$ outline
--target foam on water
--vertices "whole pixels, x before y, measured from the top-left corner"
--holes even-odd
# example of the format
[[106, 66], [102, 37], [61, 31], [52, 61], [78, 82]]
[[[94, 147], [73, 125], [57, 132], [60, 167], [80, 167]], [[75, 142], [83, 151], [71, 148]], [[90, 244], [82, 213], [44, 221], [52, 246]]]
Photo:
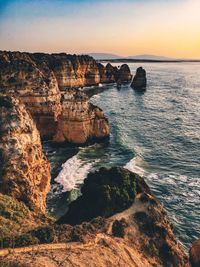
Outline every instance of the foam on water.
[[70, 191], [75, 188], [77, 188], [81, 183], [82, 185], [84, 180], [87, 176], [87, 175], [90, 171], [94, 163], [90, 162], [85, 162], [79, 159], [78, 156], [79, 155], [75, 155], [64, 163], [63, 165], [62, 163], [62, 169], [59, 174], [56, 178], [55, 181], [63, 186], [62, 192]]
[[136, 173], [141, 176], [144, 176], [145, 171], [144, 170], [144, 169], [140, 167], [140, 163], [142, 162], [142, 158], [139, 156], [137, 156], [135, 157], [128, 162], [124, 167], [126, 169], [132, 172]]

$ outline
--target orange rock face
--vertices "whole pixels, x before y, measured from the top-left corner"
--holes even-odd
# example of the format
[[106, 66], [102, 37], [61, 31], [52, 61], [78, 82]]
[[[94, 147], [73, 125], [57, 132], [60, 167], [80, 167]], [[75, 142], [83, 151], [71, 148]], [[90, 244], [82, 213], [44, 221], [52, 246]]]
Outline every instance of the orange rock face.
[[44, 63], [42, 68], [35, 63], [32, 59], [30, 54], [25, 53], [13, 52], [0, 52], [0, 92], [11, 95], [16, 96], [23, 102], [31, 113], [36, 123], [38, 129], [42, 137], [52, 137], [55, 132], [55, 128], [57, 117], [61, 112], [61, 108], [60, 99], [61, 95], [58, 86], [57, 81], [53, 72]]
[[[80, 100], [78, 96], [70, 100], [71, 93], [69, 93], [70, 88], [76, 88], [86, 86], [97, 85], [100, 83], [121, 82], [120, 83], [131, 81], [131, 75], [129, 67], [125, 64], [119, 69], [108, 63], [105, 68], [102, 64], [98, 64], [91, 56], [84, 56], [69, 55], [64, 53], [60, 54], [52, 54], [36, 53], [32, 54], [28, 53], [10, 52], [0, 51], [0, 93], [13, 96], [17, 96], [30, 112], [35, 122], [40, 133], [41, 137], [49, 140], [53, 139], [58, 142], [67, 141], [79, 144], [87, 142], [88, 140], [103, 138], [109, 136], [109, 127], [108, 122], [101, 109], [92, 105], [86, 97]], [[61, 101], [61, 92], [63, 96], [63, 101]]]
[[59, 116], [58, 121], [57, 131], [54, 137], [54, 141], [61, 142], [66, 141], [78, 144], [84, 143], [94, 138], [101, 139], [109, 136], [109, 126], [108, 121], [105, 117], [101, 109], [95, 106], [90, 103], [88, 97], [80, 91], [73, 90], [69, 90], [63, 95], [63, 99], [62, 103], [63, 109], [62, 114]]
[[195, 241], [191, 248], [189, 253], [190, 257], [190, 262], [192, 267], [196, 267], [200, 266], [200, 238], [199, 240]]
[[11, 196], [25, 203], [31, 209], [38, 212], [45, 212], [46, 202], [46, 195], [50, 188], [50, 165], [42, 151], [40, 136], [35, 124], [30, 115], [26, 110], [23, 104], [20, 104], [19, 100], [12, 97], [0, 95], [0, 100], [0, 157], [1, 161], [0, 170], [0, 192]]

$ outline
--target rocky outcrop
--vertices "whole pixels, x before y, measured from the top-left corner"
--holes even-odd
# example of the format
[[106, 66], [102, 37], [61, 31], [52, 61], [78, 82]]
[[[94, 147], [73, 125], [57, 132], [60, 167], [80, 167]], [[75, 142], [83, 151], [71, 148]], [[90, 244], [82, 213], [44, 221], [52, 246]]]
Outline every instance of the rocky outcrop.
[[86, 179], [85, 178], [84, 184], [81, 189], [82, 194], [76, 201], [72, 202], [66, 215], [60, 218], [58, 222], [59, 223], [79, 224], [85, 221], [89, 221], [96, 217], [100, 216], [107, 217], [111, 216], [128, 208], [132, 205], [137, 194], [138, 193], [143, 191], [150, 192], [149, 188], [144, 182], [142, 178], [137, 175], [126, 170], [121, 168], [116, 168], [114, 167], [109, 170], [102, 168], [94, 173], [90, 173]]
[[116, 81], [118, 84], [127, 83], [131, 81], [132, 77], [132, 76], [129, 66], [126, 64], [122, 64], [118, 70], [116, 77]]
[[109, 63], [108, 62], [106, 66], [105, 67], [100, 62], [98, 65], [100, 73], [100, 79], [101, 83], [115, 83], [116, 81], [116, 77], [118, 72], [118, 68], [113, 66]]
[[54, 141], [61, 142], [68, 141], [66, 142], [71, 142], [76, 144], [80, 144], [85, 143], [91, 140], [100, 140], [109, 136], [109, 126], [108, 121], [105, 117], [102, 110], [96, 106], [90, 103], [88, 97], [83, 93], [77, 90], [69, 90], [63, 94], [62, 101], [62, 105], [63, 109], [62, 113], [58, 118], [58, 123], [56, 133], [54, 137]]
[[97, 63], [92, 57], [85, 55], [80, 56], [76, 55], [71, 55], [63, 53], [57, 54], [53, 54], [35, 53], [30, 55], [32, 59], [41, 70], [42, 71], [45, 64], [54, 74], [57, 80], [58, 86], [61, 91], [71, 88], [77, 88], [85, 86], [98, 85], [100, 81], [100, 77]]
[[145, 90], [146, 88], [147, 81], [146, 76], [146, 71], [141, 67], [139, 67], [136, 71], [136, 75], [135, 75], [131, 84], [131, 86], [133, 89], [140, 90]]
[[109, 63], [104, 67], [101, 63], [98, 63], [98, 67], [100, 72], [100, 82], [103, 83], [115, 83], [115, 82], [119, 84], [126, 83], [130, 82], [132, 78], [131, 72], [129, 66], [126, 64], [124, 64], [119, 67], [113, 66]]
[[199, 267], [200, 265], [200, 239], [196, 241], [195, 241], [192, 246], [189, 252], [190, 262], [191, 263], [191, 267]]
[[26, 110], [23, 104], [13, 97], [0, 95], [0, 157], [1, 161], [0, 170], [0, 192], [23, 202], [31, 209], [37, 212], [45, 213], [46, 204], [46, 195], [50, 189], [50, 166], [42, 151], [40, 136], [35, 124], [29, 113]]
[[[74, 210], [73, 218], [77, 221], [84, 218], [87, 220], [99, 214], [105, 215], [105, 218], [99, 217], [88, 222], [73, 226], [64, 224], [60, 225], [54, 225], [53, 227], [40, 229], [27, 233], [32, 236], [32, 243], [35, 244], [36, 238], [40, 245], [11, 250], [1, 250], [0, 255], [5, 263], [14, 263], [23, 264], [23, 266], [56, 266], [60, 265], [64, 266], [81, 266], [85, 267], [89, 266], [118, 266], [122, 267], [127, 266], [138, 266], [189, 267], [188, 259], [180, 245], [176, 240], [173, 234], [171, 224], [162, 205], [159, 202], [152, 194], [142, 178], [122, 168], [112, 168], [111, 170], [101, 169], [97, 172], [88, 176], [83, 187], [82, 196], [73, 203], [79, 202], [79, 209], [77, 213], [75, 211], [75, 206], [69, 208]], [[23, 240], [24, 236], [20, 238], [19, 236], [15, 240]], [[45, 244], [48, 240], [52, 244]]]

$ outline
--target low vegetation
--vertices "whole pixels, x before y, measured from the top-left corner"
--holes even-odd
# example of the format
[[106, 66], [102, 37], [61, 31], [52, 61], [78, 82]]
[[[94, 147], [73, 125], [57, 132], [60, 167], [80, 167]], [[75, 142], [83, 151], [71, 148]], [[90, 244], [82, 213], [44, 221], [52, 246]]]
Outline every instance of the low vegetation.
[[61, 218], [57, 223], [68, 223], [73, 225], [82, 223], [84, 221], [89, 221], [94, 218], [99, 216], [106, 217], [112, 216], [114, 214], [122, 211], [130, 207], [134, 200], [137, 193], [142, 192], [149, 189], [141, 177], [131, 172], [120, 167], [114, 167], [110, 169], [102, 168], [98, 171], [89, 174], [87, 178], [85, 179], [84, 184], [81, 190], [82, 195], [75, 201], [70, 204], [69, 209], [66, 215]]

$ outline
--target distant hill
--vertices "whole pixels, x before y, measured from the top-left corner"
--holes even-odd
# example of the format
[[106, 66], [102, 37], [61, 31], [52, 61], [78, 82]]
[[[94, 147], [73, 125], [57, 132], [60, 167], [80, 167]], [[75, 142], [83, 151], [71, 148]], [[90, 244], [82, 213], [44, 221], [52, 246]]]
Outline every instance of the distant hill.
[[172, 60], [177, 60], [174, 58], [170, 58], [163, 56], [152, 55], [146, 54], [131, 56], [126, 56], [126, 57], [114, 54], [108, 53], [90, 53], [88, 54], [94, 58], [94, 59], [99, 60], [106, 60], [121, 59], [125, 59], [146, 60], [159, 60], [163, 61]]
[[123, 58], [124, 57], [115, 54], [103, 53], [89, 53], [88, 55], [92, 56], [93, 58], [97, 60], [101, 60], [106, 59], [106, 60], [113, 59]]
[[174, 58], [170, 58], [162, 56], [158, 56], [154, 55], [142, 54], [144, 55], [129, 56], [125, 58], [130, 59], [135, 59], [139, 60], [137, 59], [142, 60], [140, 59], [149, 60], [165, 60], [163, 61], [172, 60], [177, 60]]

